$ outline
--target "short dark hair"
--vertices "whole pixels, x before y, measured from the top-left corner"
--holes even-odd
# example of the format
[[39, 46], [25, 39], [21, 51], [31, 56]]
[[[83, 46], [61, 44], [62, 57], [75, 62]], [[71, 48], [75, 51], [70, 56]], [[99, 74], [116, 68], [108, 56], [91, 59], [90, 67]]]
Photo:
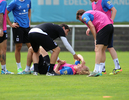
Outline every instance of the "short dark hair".
[[65, 29], [69, 29], [70, 32], [70, 29], [68, 25], [64, 24], [60, 24], [61, 27], [65, 27]]
[[79, 15], [81, 15], [85, 12], [87, 12], [85, 10], [81, 9], [77, 11], [76, 15], [76, 19], [79, 19]]

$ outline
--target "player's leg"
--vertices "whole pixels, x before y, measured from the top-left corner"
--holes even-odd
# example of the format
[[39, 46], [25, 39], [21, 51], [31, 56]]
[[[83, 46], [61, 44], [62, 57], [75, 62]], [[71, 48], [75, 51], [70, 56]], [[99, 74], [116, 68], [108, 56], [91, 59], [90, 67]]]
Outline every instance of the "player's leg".
[[22, 71], [21, 74], [31, 74], [30, 68], [32, 61], [33, 51], [32, 47], [29, 47], [27, 57], [27, 62], [25, 70]]
[[[42, 48], [43, 46], [46, 51], [52, 50], [53, 51], [51, 55], [50, 63], [50, 67], [48, 69], [48, 73], [46, 75], [48, 76], [59, 75], [55, 73], [53, 69], [55, 64], [57, 60], [58, 54], [59, 56], [60, 49], [58, 45], [55, 43], [57, 42], [55, 42], [48, 36], [45, 38], [47, 42], [46, 41], [47, 44], [42, 43]], [[47, 55], [46, 57], [44, 57], [46, 60]]]
[[22, 69], [20, 59], [21, 61], [21, 56], [20, 52], [22, 47], [23, 39], [23, 37], [24, 31], [22, 27], [17, 27], [19, 28], [13, 28], [13, 38], [15, 45], [15, 59], [16, 61], [18, 74], [22, 72], [23, 70]]
[[40, 47], [40, 51], [39, 51], [41, 55], [42, 55], [44, 60], [48, 67], [49, 65], [50, 67], [50, 59], [48, 54], [45, 49], [41, 46]]
[[110, 53], [115, 65], [115, 69], [121, 69], [120, 64], [119, 66], [119, 62], [116, 51], [112, 46], [112, 48], [108, 48], [108, 50]]
[[32, 74], [36, 74], [40, 71], [38, 69], [39, 55], [40, 54], [39, 50], [40, 52], [39, 48], [42, 42], [45, 43], [47, 42], [44, 42], [44, 35], [40, 33], [34, 32], [33, 30], [33, 33], [29, 33], [28, 38], [29, 36], [29, 40], [32, 46], [34, 52], [33, 53], [33, 57], [32, 55], [33, 59], [34, 71], [35, 72]]
[[108, 51], [109, 51], [112, 58], [114, 62], [115, 67], [111, 73], [108, 74], [112, 75], [116, 74], [122, 71], [121, 67], [120, 66], [119, 62], [116, 51], [113, 46], [113, 35], [112, 38], [111, 42], [108, 47]]
[[60, 48], [58, 47], [54, 48], [56, 49], [52, 49], [53, 53], [51, 54], [50, 63], [50, 68], [49, 72], [51, 73], [53, 70], [55, 64], [57, 60], [58, 54], [59, 56]]
[[31, 66], [32, 61], [33, 51], [32, 47], [29, 47], [27, 57], [27, 62], [26, 66], [29, 66], [28, 67], [28, 68], [26, 67], [26, 71], [29, 70], [30, 65]]
[[[106, 50], [105, 45], [102, 51], [102, 56], [103, 54], [102, 59], [100, 64], [102, 65], [102, 74], [106, 74], [105, 63], [106, 59], [106, 55], [105, 50]], [[107, 47], [107, 46], [106, 45], [106, 47]]]
[[3, 37], [0, 37], [0, 60], [2, 69], [1, 74], [14, 74], [14, 73], [7, 70], [6, 67], [6, 56], [7, 42], [7, 33], [4, 33]]
[[6, 71], [6, 65], [5, 67], [6, 63], [6, 51], [7, 45], [6, 47], [7, 40], [4, 40], [4, 41], [0, 43], [0, 60], [2, 67], [3, 65], [2, 70]]
[[102, 68], [100, 67], [102, 67], [101, 63], [103, 54], [103, 50], [104, 46], [105, 45], [100, 44], [96, 45], [95, 50], [96, 55], [95, 58], [95, 64], [96, 72], [102, 73]]
[[102, 75], [101, 72], [102, 74], [102, 67], [101, 62], [103, 58], [102, 56], [104, 55], [106, 48], [106, 47], [109, 43], [109, 40], [110, 34], [112, 30], [112, 25], [108, 25], [106, 26], [97, 33], [96, 40], [97, 40], [95, 48], [95, 54], [96, 52], [95, 61], [95, 67], [93, 73], [90, 74], [89, 77], [94, 77]]
[[15, 58], [17, 65], [18, 73], [22, 72], [22, 69], [20, 61], [21, 60], [21, 56], [20, 52], [22, 47], [22, 43], [16, 43], [15, 46]]
[[47, 61], [45, 61], [43, 56], [41, 54], [39, 57], [39, 63], [37, 64], [39, 64], [38, 68], [39, 70], [39, 74], [46, 74], [49, 66], [48, 67], [46, 62]]

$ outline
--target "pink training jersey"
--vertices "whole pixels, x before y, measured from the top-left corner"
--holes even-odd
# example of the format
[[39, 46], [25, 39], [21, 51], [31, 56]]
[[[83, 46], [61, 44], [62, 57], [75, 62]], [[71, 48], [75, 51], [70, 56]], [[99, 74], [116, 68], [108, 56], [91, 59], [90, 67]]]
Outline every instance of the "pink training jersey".
[[[76, 75], [76, 72], [74, 68], [74, 66], [78, 66], [76, 65], [75, 65], [64, 63], [66, 64], [61, 65], [58, 70], [60, 70], [64, 67], [70, 67], [72, 70], [74, 75], [75, 73]], [[57, 65], [56, 63], [54, 67], [54, 70]]]
[[84, 23], [88, 26], [88, 21], [90, 21], [90, 19], [95, 27], [97, 33], [103, 28], [107, 25], [110, 24], [112, 24], [112, 20], [111, 19], [107, 17], [107, 15], [100, 11], [88, 10], [90, 11], [86, 11], [82, 16], [82, 19]]
[[3, 31], [6, 31], [7, 30], [6, 21], [7, 12], [6, 5], [1, 5], [2, 1], [6, 1], [4, 0], [0, 0], [0, 6], [3, 6], [1, 7], [0, 8], [4, 8], [2, 9], [0, 9], [1, 10], [0, 13], [3, 13]]
[[[98, 0], [97, 3], [93, 2], [92, 3], [92, 9], [94, 10], [98, 10], [104, 13], [110, 18], [111, 18], [111, 10], [104, 11], [104, 10], [102, 6], [103, 5], [102, 0]], [[110, 3], [109, 1], [108, 3]], [[105, 1], [106, 3], [106, 0]]]

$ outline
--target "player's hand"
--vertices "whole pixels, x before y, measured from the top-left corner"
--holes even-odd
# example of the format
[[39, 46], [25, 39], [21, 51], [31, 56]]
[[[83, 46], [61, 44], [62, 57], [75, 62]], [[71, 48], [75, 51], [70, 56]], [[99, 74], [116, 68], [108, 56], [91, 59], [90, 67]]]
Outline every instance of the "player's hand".
[[19, 24], [18, 23], [14, 23], [10, 26], [13, 28], [15, 28], [19, 27]]
[[94, 45], [96, 45], [96, 40], [94, 40]]
[[61, 65], [66, 63], [66, 61], [62, 60], [58, 60], [58, 63], [62, 64]]
[[81, 59], [75, 54], [74, 56], [73, 54], [74, 59], [80, 61]]
[[61, 63], [61, 65], [65, 64], [67, 62], [62, 60], [60, 63]]
[[2, 37], [4, 33], [3, 34], [3, 29], [0, 29], [0, 37]]
[[86, 35], [89, 36], [90, 29], [88, 28], [86, 31]]
[[114, 21], [111, 19], [112, 24], [114, 24]]

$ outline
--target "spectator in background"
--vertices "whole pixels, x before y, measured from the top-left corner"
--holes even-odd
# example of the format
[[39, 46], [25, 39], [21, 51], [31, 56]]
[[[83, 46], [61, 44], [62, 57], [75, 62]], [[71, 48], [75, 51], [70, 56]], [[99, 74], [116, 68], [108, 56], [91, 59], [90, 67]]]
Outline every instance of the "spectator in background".
[[80, 10], [78, 10], [76, 14], [76, 18], [79, 20], [83, 23], [84, 23], [89, 27], [94, 38], [95, 46], [95, 54], [96, 52], [95, 59], [95, 67], [93, 72], [91, 73], [90, 73], [89, 77], [94, 77], [103, 75], [102, 74], [102, 67], [101, 62], [103, 58], [105, 51], [108, 45], [110, 44], [113, 34], [114, 27], [113, 26], [112, 21], [111, 19], [107, 17], [107, 15], [102, 12], [95, 10], [86, 11], [82, 9]]
[[[31, 0], [12, 0], [7, 7], [7, 21], [9, 25], [13, 28], [13, 38], [15, 45], [15, 56], [17, 67], [17, 71], [18, 73], [16, 74], [22, 74], [22, 70], [23, 72], [21, 65], [21, 56], [20, 51], [22, 47], [23, 42], [24, 43], [27, 45], [28, 49], [31, 45], [29, 42], [28, 37], [28, 33], [30, 29], [31, 12]], [[11, 11], [13, 12], [14, 20], [14, 21], [12, 24], [11, 22], [8, 15]]]
[[79, 59], [75, 52], [67, 40], [66, 36], [70, 30], [71, 29], [67, 26], [69, 25], [64, 24], [58, 25], [50, 23], [44, 23], [39, 25], [38, 25], [31, 29], [29, 33], [29, 39], [31, 44], [34, 51], [33, 55], [35, 56], [34, 61], [36, 61], [32, 63], [34, 63], [34, 73], [37, 73], [38, 71], [38, 67], [39, 55], [38, 57], [39, 51], [39, 47], [42, 46], [45, 50], [46, 51], [52, 50], [53, 51], [51, 55], [50, 62], [49, 61], [50, 65], [50, 69], [49, 67], [47, 74], [45, 75], [49, 76], [52, 76], [57, 75], [53, 70], [55, 64], [60, 51], [60, 47], [55, 43], [57, 42], [54, 42], [55, 39], [60, 38], [62, 41], [64, 45], [68, 50], [69, 51], [70, 51], [74, 58], [74, 59], [79, 60]]
[[6, 0], [0, 0], [0, 59], [2, 70], [1, 69], [1, 74], [14, 74], [14, 73], [7, 70], [6, 67], [6, 56], [7, 42], [7, 30], [6, 21], [7, 11], [6, 7], [7, 5]]
[[[116, 14], [117, 11], [110, 1], [111, 0], [90, 0], [92, 3], [92, 10], [96, 10], [100, 11], [104, 13], [110, 18], [113, 20], [111, 21], [114, 21]], [[115, 68], [113, 70], [109, 75], [113, 75], [118, 73], [122, 71], [121, 67], [120, 66], [116, 51], [115, 50], [113, 46], [113, 35], [112, 38], [111, 42], [108, 46], [107, 48], [110, 53], [115, 65]], [[101, 62], [102, 66], [103, 66], [102, 70], [103, 74], [106, 74], [105, 63], [106, 57], [106, 53], [105, 55], [104, 53], [103, 58]], [[88, 28], [86, 32], [86, 33], [89, 37], [89, 33], [90, 29]]]

